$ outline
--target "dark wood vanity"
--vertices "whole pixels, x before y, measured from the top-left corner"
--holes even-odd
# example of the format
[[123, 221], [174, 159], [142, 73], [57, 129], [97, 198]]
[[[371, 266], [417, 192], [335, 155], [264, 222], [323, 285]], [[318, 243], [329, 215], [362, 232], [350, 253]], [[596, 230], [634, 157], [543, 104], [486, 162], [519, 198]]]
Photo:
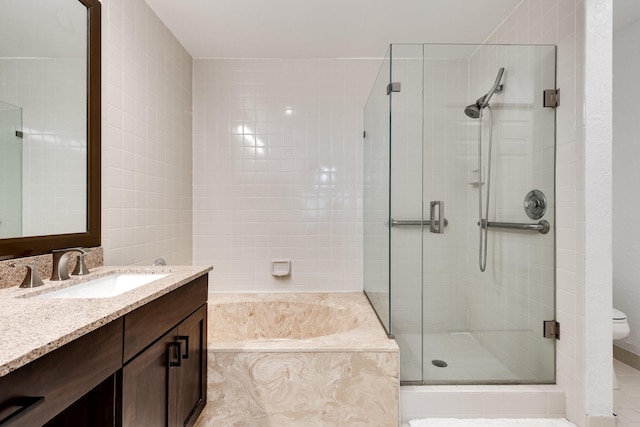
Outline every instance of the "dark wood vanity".
[[0, 426], [189, 426], [194, 425], [206, 402], [207, 330], [207, 275], [204, 275], [144, 305], [0, 378]]

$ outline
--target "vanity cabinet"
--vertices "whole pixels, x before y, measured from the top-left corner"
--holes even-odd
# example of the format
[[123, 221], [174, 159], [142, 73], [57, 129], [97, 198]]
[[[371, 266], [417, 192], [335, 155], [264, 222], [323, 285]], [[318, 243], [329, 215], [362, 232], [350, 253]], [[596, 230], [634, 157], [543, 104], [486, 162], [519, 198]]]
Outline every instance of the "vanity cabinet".
[[[100, 393], [111, 386], [111, 390], [106, 390], [106, 397], [114, 395], [112, 375], [122, 367], [122, 336], [123, 324], [122, 319], [118, 319], [45, 355], [0, 379], [0, 426], [40, 426], [50, 421], [50, 426], [64, 425], [63, 418], [87, 419], [87, 414], [82, 415], [70, 408], [59, 420], [51, 420], [58, 414], [86, 395], [88, 399]], [[113, 420], [103, 419], [95, 407], [94, 419], [88, 418], [94, 426], [113, 425]], [[91, 390], [103, 382], [106, 382], [92, 394]]]
[[0, 379], [0, 426], [42, 426], [51, 427], [75, 425], [108, 426], [192, 426], [206, 404], [207, 324], [207, 275], [196, 279], [157, 299], [43, 356]]
[[124, 318], [125, 326], [124, 349], [126, 362], [122, 370], [122, 412], [123, 426], [189, 426], [194, 424], [206, 402], [206, 370], [207, 352], [206, 348], [207, 324], [207, 279], [201, 278], [131, 313]]

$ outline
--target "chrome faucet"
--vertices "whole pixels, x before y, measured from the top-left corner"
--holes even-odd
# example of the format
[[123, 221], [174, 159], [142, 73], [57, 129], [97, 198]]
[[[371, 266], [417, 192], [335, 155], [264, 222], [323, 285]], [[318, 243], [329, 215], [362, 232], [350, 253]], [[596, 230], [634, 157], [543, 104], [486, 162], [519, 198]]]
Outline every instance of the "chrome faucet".
[[44, 283], [39, 276], [37, 266], [35, 263], [13, 263], [9, 265], [12, 267], [17, 267], [22, 266], [27, 268], [27, 272], [25, 277], [19, 288], [31, 288], [38, 287], [44, 285]]
[[89, 252], [82, 248], [69, 248], [65, 249], [52, 250], [53, 258], [53, 265], [52, 274], [50, 280], [57, 281], [66, 280], [70, 278], [69, 271], [69, 260], [71, 253], [76, 252], [80, 254], [78, 257], [78, 263], [81, 264], [80, 268], [76, 267], [73, 274], [80, 274], [78, 275], [86, 274], [89, 272], [84, 262], [84, 256]]

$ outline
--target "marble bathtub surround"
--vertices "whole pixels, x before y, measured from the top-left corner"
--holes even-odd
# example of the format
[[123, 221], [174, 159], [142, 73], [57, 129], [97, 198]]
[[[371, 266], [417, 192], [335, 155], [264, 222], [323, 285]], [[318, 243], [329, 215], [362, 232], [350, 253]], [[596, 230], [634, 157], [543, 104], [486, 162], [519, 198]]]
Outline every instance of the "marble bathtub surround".
[[[0, 261], [0, 289], [8, 288], [21, 285], [27, 270], [23, 267], [11, 267], [15, 263], [29, 263], [36, 264], [38, 268], [38, 273], [43, 280], [51, 277], [52, 267], [52, 254], [45, 254], [36, 256]], [[89, 248], [90, 252], [85, 255], [85, 262], [90, 271], [103, 265], [103, 247]], [[73, 253], [69, 261], [69, 272], [73, 271], [77, 258]]]
[[[0, 376], [3, 376], [43, 355], [64, 345], [179, 287], [211, 271], [212, 267], [173, 266], [169, 267], [97, 267], [88, 275], [60, 282], [44, 280], [45, 285], [37, 288], [23, 289], [16, 286], [0, 290]], [[40, 294], [60, 289], [115, 273], [168, 273], [168, 276], [119, 295], [108, 298], [67, 299], [47, 299], [35, 298]]]
[[210, 294], [209, 303], [209, 322], [211, 326], [208, 330], [209, 349], [217, 351], [235, 351], [239, 348], [255, 351], [307, 351], [311, 348], [318, 351], [370, 351], [399, 352], [396, 342], [388, 338], [362, 291], [348, 293], [276, 293]]
[[196, 426], [242, 425], [315, 426], [339, 425], [360, 426], [384, 426], [399, 425], [399, 350], [396, 342], [387, 337], [363, 293], [211, 294], [209, 298], [208, 341], [209, 355], [207, 405]]

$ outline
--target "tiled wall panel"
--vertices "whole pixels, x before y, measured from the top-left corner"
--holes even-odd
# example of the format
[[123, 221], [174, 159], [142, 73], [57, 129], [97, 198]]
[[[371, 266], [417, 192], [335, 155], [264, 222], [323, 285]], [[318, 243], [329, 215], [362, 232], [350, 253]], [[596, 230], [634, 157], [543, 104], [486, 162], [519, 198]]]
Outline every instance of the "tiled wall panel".
[[[213, 264], [211, 286], [213, 291], [346, 291], [362, 289], [362, 153], [363, 109], [381, 60], [351, 60], [197, 59], [194, 68], [194, 263]], [[275, 259], [292, 259], [292, 271], [290, 277], [276, 278], [271, 275], [271, 262]]]
[[103, 99], [102, 118], [102, 223], [105, 265], [149, 264], [157, 257], [164, 257], [169, 264], [192, 264], [192, 58], [143, 0], [102, 0]]

